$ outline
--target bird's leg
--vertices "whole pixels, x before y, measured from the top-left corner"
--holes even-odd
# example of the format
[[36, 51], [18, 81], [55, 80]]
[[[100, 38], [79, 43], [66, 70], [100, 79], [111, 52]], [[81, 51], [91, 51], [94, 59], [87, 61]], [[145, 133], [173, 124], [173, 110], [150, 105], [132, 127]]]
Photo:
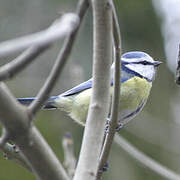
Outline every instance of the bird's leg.
[[[110, 119], [108, 116], [107, 119], [105, 127], [105, 134], [108, 134], [109, 132], [110, 122], [111, 124]], [[98, 173], [102, 173], [107, 171], [109, 168], [109, 164], [107, 161], [102, 168], [102, 169], [99, 170]], [[117, 122], [117, 127], [115, 129], [116, 132], [120, 130], [123, 126], [123, 124], [119, 119]]]

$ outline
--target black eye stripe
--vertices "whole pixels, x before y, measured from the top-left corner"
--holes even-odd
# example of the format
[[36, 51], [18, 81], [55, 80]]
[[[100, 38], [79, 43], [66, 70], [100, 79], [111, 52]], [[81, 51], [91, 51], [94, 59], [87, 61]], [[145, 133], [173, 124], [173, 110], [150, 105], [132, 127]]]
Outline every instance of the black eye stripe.
[[145, 61], [142, 61], [138, 62], [132, 62], [132, 64], [138, 64], [149, 65], [153, 65], [153, 63]]
[[134, 62], [136, 61], [132, 62], [134, 61], [130, 62], [122, 60], [122, 62], [121, 60], [122, 64], [126, 65], [127, 64], [136, 64], [149, 65], [153, 65], [154, 67], [154, 63], [153, 62], [145, 61], [147, 60], [141, 61], [140, 61], [136, 62], [138, 61]]
[[151, 62], [150, 62], [143, 60], [145, 61], [133, 62], [128, 62], [122, 61], [123, 64], [137, 64], [150, 65], [155, 65]]

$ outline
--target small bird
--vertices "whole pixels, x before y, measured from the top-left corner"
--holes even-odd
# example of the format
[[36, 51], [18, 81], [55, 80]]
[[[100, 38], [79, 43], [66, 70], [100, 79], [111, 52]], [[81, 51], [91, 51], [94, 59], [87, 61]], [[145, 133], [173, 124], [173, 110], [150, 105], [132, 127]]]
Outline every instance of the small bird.
[[[134, 51], [125, 53], [121, 57], [121, 80], [120, 103], [120, 109], [118, 122], [120, 122], [122, 126], [135, 117], [143, 108], [147, 100], [152, 86], [152, 82], [155, 78], [156, 70], [161, 63], [160, 61], [156, 61], [150, 56], [146, 53], [138, 51]], [[89, 79], [88, 81], [84, 82], [77, 86], [57, 96], [50, 97], [43, 107], [45, 109], [56, 109], [58, 108], [68, 113], [69, 116], [79, 124], [84, 126], [86, 121], [90, 100], [92, 93], [92, 88], [93, 80]], [[20, 98], [16, 99], [22, 104], [25, 105], [29, 105], [36, 97], [28, 97], [26, 98]], [[113, 78], [111, 80], [110, 94], [112, 97], [113, 89], [113, 83], [114, 85]], [[112, 78], [113, 77], [114, 71], [114, 62], [111, 67]], [[102, 91], [103, 94], [103, 88]]]

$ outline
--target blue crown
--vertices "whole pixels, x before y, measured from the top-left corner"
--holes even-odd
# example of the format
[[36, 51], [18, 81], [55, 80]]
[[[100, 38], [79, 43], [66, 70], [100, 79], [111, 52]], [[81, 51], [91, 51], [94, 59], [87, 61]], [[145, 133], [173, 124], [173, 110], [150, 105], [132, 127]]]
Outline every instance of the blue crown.
[[131, 51], [133, 52], [128, 52], [122, 55], [122, 58], [132, 59], [133, 58], [140, 58], [149, 56], [145, 53], [140, 51]]

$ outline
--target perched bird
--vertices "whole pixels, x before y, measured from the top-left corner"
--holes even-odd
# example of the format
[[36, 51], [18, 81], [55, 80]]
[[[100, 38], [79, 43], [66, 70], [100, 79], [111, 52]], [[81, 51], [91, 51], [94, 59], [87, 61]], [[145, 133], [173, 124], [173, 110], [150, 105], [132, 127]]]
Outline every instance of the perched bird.
[[[133, 119], [143, 108], [147, 100], [152, 86], [152, 82], [155, 77], [157, 67], [161, 64], [161, 62], [153, 60], [153, 58], [146, 53], [138, 51], [131, 51], [133, 52], [128, 52], [122, 55], [121, 60], [121, 85], [120, 102], [120, 106], [119, 121], [122, 125], [126, 124], [129, 120]], [[89, 78], [89, 80], [61, 94], [57, 96], [50, 97], [43, 107], [45, 109], [59, 108], [64, 111], [68, 113], [68, 115], [78, 123], [85, 126], [85, 123], [88, 111], [90, 100], [92, 93], [92, 86], [93, 80]], [[24, 105], [28, 105], [36, 98], [32, 97], [30, 98], [18, 98], [17, 100]], [[112, 77], [110, 92], [112, 97], [113, 89], [113, 79]], [[114, 74], [114, 64], [112, 64], [111, 69], [111, 73]]]

